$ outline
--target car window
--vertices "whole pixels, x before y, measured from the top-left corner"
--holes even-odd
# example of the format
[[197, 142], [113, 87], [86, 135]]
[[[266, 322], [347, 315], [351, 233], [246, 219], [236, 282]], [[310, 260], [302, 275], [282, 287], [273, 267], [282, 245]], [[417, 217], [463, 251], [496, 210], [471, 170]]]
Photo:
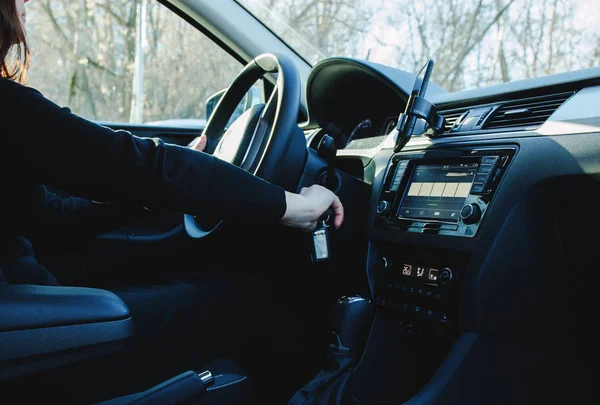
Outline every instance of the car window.
[[329, 56], [340, 56], [363, 59], [415, 73], [429, 58], [436, 61], [431, 81], [450, 91], [458, 91], [593, 67], [600, 65], [600, 2], [596, 0], [421, 0], [236, 0], [289, 45], [311, 65]]
[[[206, 100], [228, 85], [242, 68], [242, 64], [190, 24], [157, 1], [139, 0], [102, 0], [86, 1], [54, 0], [27, 3], [28, 19], [27, 28], [33, 56], [28, 84], [38, 89], [46, 96], [58, 104], [70, 107], [74, 113], [91, 120], [107, 122], [139, 124], [150, 123], [189, 127], [200, 126], [206, 121]], [[261, 100], [254, 100], [250, 105]]]

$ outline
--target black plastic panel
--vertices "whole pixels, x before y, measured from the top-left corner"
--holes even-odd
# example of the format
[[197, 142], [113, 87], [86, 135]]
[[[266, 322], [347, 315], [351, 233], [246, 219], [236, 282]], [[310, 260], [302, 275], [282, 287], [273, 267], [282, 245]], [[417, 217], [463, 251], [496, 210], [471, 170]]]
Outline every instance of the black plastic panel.
[[125, 339], [133, 335], [133, 323], [130, 317], [123, 320], [70, 325], [68, 326], [52, 327], [4, 332], [0, 332], [0, 339], [2, 343], [0, 350], [0, 362], [22, 359], [30, 357], [55, 353], [76, 348], [81, 348]]
[[65, 352], [75, 349], [86, 349], [109, 343], [124, 341], [133, 335], [133, 324], [128, 308], [121, 299], [114, 294], [104, 290], [88, 288], [21, 285], [5, 285], [0, 287], [0, 295], [3, 299], [0, 308], [0, 379], [13, 378], [22, 373], [28, 373], [38, 368], [40, 361], [48, 363], [49, 359], [62, 357]]
[[2, 299], [0, 306], [0, 332], [34, 329], [122, 320], [129, 318], [129, 310], [120, 298], [111, 292], [98, 289], [75, 287], [58, 287], [23, 285], [5, 285], [0, 287], [0, 295]]

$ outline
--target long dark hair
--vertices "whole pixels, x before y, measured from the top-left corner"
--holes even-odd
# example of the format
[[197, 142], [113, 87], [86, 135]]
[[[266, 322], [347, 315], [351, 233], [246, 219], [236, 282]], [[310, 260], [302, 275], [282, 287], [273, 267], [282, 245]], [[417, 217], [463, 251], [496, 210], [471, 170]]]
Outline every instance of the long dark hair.
[[17, 10], [15, 0], [0, 0], [0, 77], [7, 78], [22, 83], [26, 82], [26, 77], [30, 62], [30, 53], [25, 32], [22, 26]]

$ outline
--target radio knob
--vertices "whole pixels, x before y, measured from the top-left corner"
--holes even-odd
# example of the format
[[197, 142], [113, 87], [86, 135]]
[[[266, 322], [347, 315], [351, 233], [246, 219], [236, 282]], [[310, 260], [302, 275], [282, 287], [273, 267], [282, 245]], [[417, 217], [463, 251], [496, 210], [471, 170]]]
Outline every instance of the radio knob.
[[390, 211], [391, 205], [388, 201], [383, 200], [381, 201], [380, 201], [376, 208], [376, 210], [377, 214], [382, 215], [386, 214]]
[[481, 217], [481, 210], [479, 205], [471, 203], [464, 206], [461, 211], [460, 216], [462, 220], [465, 224], [473, 224], [477, 222]]

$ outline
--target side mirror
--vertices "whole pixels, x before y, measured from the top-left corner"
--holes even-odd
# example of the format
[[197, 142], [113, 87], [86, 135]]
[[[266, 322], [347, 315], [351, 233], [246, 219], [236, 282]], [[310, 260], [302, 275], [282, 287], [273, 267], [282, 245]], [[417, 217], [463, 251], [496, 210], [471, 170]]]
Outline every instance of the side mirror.
[[[232, 123], [248, 109], [254, 105], [261, 103], [261, 89], [257, 86], [253, 86], [243, 98], [234, 111], [228, 123], [229, 126]], [[222, 89], [208, 98], [206, 102], [206, 119], [207, 123], [215, 108], [227, 89]]]

